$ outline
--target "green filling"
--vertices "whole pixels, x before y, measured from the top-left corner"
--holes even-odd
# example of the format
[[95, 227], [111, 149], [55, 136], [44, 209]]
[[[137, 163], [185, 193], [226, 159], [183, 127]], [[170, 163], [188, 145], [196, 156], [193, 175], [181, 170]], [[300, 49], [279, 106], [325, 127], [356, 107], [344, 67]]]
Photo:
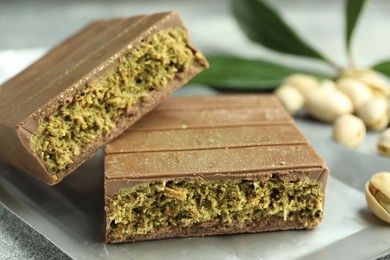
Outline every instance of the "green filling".
[[318, 181], [310, 180], [304, 180], [293, 182], [284, 182], [275, 178], [265, 180], [236, 180], [218, 181], [196, 180], [179, 180], [164, 182], [144, 183], [138, 184], [131, 188], [121, 189], [110, 201], [107, 209], [109, 222], [107, 226], [108, 236], [114, 239], [121, 240], [125, 237], [130, 237], [136, 235], [143, 235], [170, 226], [187, 227], [194, 224], [204, 222], [223, 223], [242, 222], [275, 216], [281, 217], [285, 220], [298, 220], [304, 227], [309, 227], [319, 223], [323, 213], [322, 207], [324, 194]]
[[150, 92], [164, 85], [175, 76], [175, 73], [188, 70], [191, 64], [202, 58], [198, 53], [194, 54], [187, 44], [187, 36], [185, 30], [178, 28], [169, 28], [153, 35], [136, 49], [126, 56], [120, 58], [118, 66], [104, 76], [86, 85], [84, 89], [73, 98], [72, 102], [59, 108], [56, 112], [41, 122], [37, 130], [30, 140], [30, 148], [42, 158], [48, 170], [53, 174], [53, 178], [56, 179], [56, 173], [66, 169], [68, 165], [73, 163], [74, 157], [78, 156], [84, 145], [91, 143], [112, 128], [119, 117], [130, 110], [134, 104], [141, 101]]

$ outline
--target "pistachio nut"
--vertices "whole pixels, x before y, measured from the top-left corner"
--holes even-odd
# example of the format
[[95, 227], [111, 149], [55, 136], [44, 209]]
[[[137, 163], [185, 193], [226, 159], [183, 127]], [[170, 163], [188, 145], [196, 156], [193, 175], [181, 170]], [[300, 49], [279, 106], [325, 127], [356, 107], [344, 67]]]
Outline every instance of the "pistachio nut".
[[389, 106], [388, 102], [385, 98], [381, 97], [377, 97], [370, 100], [359, 107], [357, 114], [363, 121], [367, 127], [372, 130], [381, 130], [387, 127], [389, 123], [390, 118], [389, 117]]
[[390, 128], [389, 128], [382, 132], [378, 139], [377, 144], [377, 149], [379, 153], [386, 156], [390, 156]]
[[305, 108], [308, 113], [315, 118], [322, 121], [327, 122], [332, 122], [341, 115], [346, 114], [352, 113], [353, 107], [351, 100], [343, 93], [336, 88], [331, 86], [331, 82], [324, 82], [322, 86], [307, 93], [306, 97]]
[[365, 191], [367, 203], [369, 207], [373, 212], [376, 216], [388, 223], [390, 223], [390, 172], [380, 172], [373, 175], [367, 183], [365, 187]]
[[341, 78], [337, 80], [337, 85], [338, 89], [348, 96], [351, 100], [353, 104], [354, 108], [354, 111], [357, 111], [359, 107], [368, 101], [373, 98], [373, 92], [368, 86], [361, 82], [355, 79], [351, 78]]
[[301, 74], [293, 74], [289, 76], [284, 80], [283, 85], [289, 85], [295, 87], [305, 96], [309, 92], [317, 88], [319, 84], [319, 83], [318, 79], [312, 76]]
[[300, 111], [303, 107], [305, 100], [305, 99], [302, 93], [296, 88], [292, 86], [288, 85], [282, 85], [274, 92], [276, 96], [282, 104], [291, 115], [294, 115]]
[[346, 77], [355, 79], [363, 83], [373, 90], [372, 91], [376, 94], [381, 95], [389, 98], [390, 94], [390, 87], [387, 81], [382, 78], [379, 74], [372, 70], [368, 69], [351, 69], [353, 70], [349, 70], [342, 73], [341, 77]]
[[335, 90], [337, 86], [335, 82], [331, 80], [325, 79], [326, 80], [322, 80], [319, 85], [319, 88], [324, 89], [326, 89]]
[[366, 133], [366, 129], [364, 124], [362, 120], [354, 115], [348, 114], [344, 114], [337, 118], [334, 123], [332, 136], [333, 140], [341, 144], [350, 148], [355, 148], [362, 142], [364, 138]]

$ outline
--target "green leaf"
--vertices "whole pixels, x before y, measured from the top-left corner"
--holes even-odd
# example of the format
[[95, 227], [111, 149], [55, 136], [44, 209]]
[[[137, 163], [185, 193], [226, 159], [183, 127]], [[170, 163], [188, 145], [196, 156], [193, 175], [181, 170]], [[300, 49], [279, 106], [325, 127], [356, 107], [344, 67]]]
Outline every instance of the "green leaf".
[[373, 69], [378, 72], [382, 73], [388, 77], [390, 77], [390, 61], [384, 61], [380, 63], [379, 63], [372, 67], [372, 69]]
[[350, 48], [352, 36], [357, 22], [360, 14], [363, 8], [365, 1], [366, 0], [346, 0], [346, 9], [345, 7], [346, 15], [345, 13], [346, 21], [346, 49], [349, 54], [350, 52]]
[[210, 64], [210, 68], [204, 71], [191, 80], [189, 84], [202, 84], [221, 89], [244, 90], [258, 90], [269, 91], [281, 84], [285, 77], [294, 73], [301, 73], [328, 78], [330, 77], [320, 73], [288, 67], [267, 61], [258, 59], [247, 59], [231, 56], [206, 56]]
[[250, 39], [266, 47], [280, 52], [313, 58], [328, 62], [329, 62], [325, 57], [302, 40], [297, 34], [282, 18], [276, 11], [261, 0], [231, 0], [232, 10], [237, 22]]

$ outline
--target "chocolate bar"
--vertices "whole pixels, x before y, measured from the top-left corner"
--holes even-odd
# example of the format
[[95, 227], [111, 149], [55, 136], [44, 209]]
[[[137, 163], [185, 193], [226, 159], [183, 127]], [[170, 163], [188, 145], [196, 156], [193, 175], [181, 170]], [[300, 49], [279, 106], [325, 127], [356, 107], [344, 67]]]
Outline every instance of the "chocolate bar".
[[105, 190], [106, 242], [113, 243], [179, 237], [198, 236], [294, 229], [311, 229], [321, 221], [323, 213], [325, 190], [328, 174], [327, 166], [298, 129], [289, 115], [272, 95], [221, 95], [198, 97], [172, 97], [165, 101], [112, 142], [105, 147]]
[[101, 20], [94, 22], [49, 52], [42, 58], [0, 87], [0, 161], [14, 166], [40, 179], [50, 185], [57, 183], [74, 170], [97, 150], [116, 137], [166, 97], [196, 74], [208, 66], [207, 62], [201, 54], [189, 44], [186, 30], [178, 14], [171, 12], [109, 20]]

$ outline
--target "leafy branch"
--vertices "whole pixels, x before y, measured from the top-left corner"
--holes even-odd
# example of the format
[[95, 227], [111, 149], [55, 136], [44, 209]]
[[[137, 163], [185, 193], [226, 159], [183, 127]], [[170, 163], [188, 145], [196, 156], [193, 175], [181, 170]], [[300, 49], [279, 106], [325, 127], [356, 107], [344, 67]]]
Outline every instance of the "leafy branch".
[[345, 13], [346, 21], [346, 30], [345, 28], [346, 35], [345, 40], [346, 50], [348, 57], [350, 66], [354, 68], [355, 64], [352, 57], [351, 50], [351, 41], [353, 33], [359, 17], [363, 8], [365, 1], [366, 0], [347, 0], [346, 3]]
[[[279, 85], [286, 76], [295, 73], [301, 73], [323, 77], [333, 78], [338, 76], [344, 69], [302, 39], [298, 34], [283, 18], [277, 11], [262, 0], [231, 0], [231, 6], [232, 12], [240, 27], [249, 39], [271, 50], [300, 57], [310, 58], [325, 63], [336, 70], [336, 75], [326, 75], [323, 73], [296, 68], [292, 68], [272, 62], [260, 59], [246, 59], [237, 57], [221, 56], [207, 56], [211, 65], [210, 69], [200, 74], [191, 81], [194, 83], [206, 84], [214, 87], [245, 90], [270, 90]], [[356, 66], [353, 60], [351, 49], [353, 34], [365, 4], [365, 0], [346, 0], [345, 5], [345, 47], [348, 58], [349, 69]], [[371, 68], [390, 77], [390, 61], [384, 61]]]
[[216, 88], [233, 89], [257, 90], [261, 85], [261, 90], [268, 91], [272, 90], [275, 86], [279, 84], [280, 80], [294, 73], [301, 73], [316, 76], [322, 78], [328, 78], [330, 75], [322, 74], [317, 72], [300, 69], [291, 68], [268, 61], [257, 59], [253, 59], [253, 60], [230, 56], [209, 56], [208, 60], [211, 65], [206, 74], [204, 71], [196, 77], [196, 83], [210, 85]]

